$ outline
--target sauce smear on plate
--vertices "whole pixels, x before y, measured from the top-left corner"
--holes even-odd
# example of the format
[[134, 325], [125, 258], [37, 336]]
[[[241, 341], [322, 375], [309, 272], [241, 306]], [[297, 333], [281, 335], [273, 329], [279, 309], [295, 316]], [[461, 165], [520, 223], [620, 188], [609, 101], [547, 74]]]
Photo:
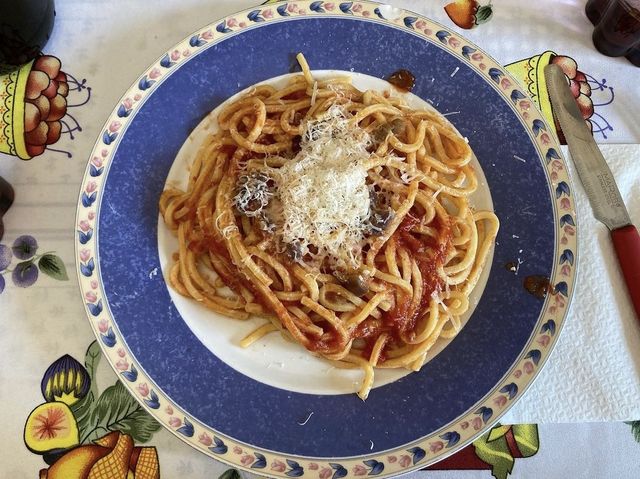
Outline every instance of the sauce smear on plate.
[[401, 69], [396, 71], [389, 76], [387, 80], [390, 83], [398, 89], [402, 91], [410, 92], [414, 88], [416, 79], [414, 75], [409, 71], [405, 69]]

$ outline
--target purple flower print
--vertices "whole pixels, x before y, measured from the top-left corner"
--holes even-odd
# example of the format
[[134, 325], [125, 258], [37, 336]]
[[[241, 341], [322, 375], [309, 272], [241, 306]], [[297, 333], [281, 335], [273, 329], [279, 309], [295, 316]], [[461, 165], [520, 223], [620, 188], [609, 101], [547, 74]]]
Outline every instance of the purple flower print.
[[32, 236], [28, 235], [24, 235], [19, 237], [14, 241], [12, 249], [14, 254], [16, 258], [23, 260], [27, 260], [33, 256], [36, 252], [38, 248], [37, 241]]
[[[0, 294], [4, 291], [7, 279], [4, 276], [10, 272], [12, 281], [16, 287], [25, 288], [31, 286], [38, 280], [39, 274], [41, 272], [54, 279], [63, 281], [68, 280], [68, 278], [63, 260], [52, 252], [46, 252], [41, 254], [37, 254], [38, 248], [38, 244], [35, 238], [30, 235], [23, 235], [15, 239], [11, 247], [0, 243]], [[14, 258], [20, 261], [11, 268], [11, 264]]]
[[30, 261], [18, 263], [12, 273], [12, 279], [14, 284], [19, 287], [24, 288], [28, 287], [32, 285], [37, 281], [39, 274], [38, 267]]
[[10, 265], [12, 258], [13, 254], [11, 248], [5, 245], [0, 245], [0, 271], [5, 270]]

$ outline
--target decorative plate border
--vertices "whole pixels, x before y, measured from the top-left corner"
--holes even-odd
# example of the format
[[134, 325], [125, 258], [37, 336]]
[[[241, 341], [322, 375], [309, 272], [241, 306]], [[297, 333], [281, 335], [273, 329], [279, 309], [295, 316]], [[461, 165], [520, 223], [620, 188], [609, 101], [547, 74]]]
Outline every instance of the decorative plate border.
[[[337, 2], [301, 0], [257, 7], [222, 19], [198, 31], [172, 48], [153, 64], [126, 93], [109, 117], [91, 155], [83, 180], [76, 217], [77, 225], [75, 247], [78, 280], [90, 323], [109, 362], [131, 392], [162, 425], [196, 449], [227, 464], [255, 473], [275, 477], [317, 477], [321, 479], [363, 476], [388, 477], [424, 467], [446, 457], [472, 441], [508, 410], [530, 384], [548, 358], [566, 316], [574, 288], [577, 262], [577, 247], [575, 205], [565, 162], [552, 129], [545, 122], [541, 114], [512, 77], [494, 60], [470, 42], [439, 24], [417, 14], [390, 6], [365, 1]], [[191, 417], [169, 399], [142, 370], [128, 349], [105, 305], [96, 252], [97, 199], [104, 185], [107, 170], [131, 116], [173, 68], [207, 46], [216, 43], [229, 35], [263, 22], [281, 21], [306, 15], [354, 16], [407, 30], [441, 46], [467, 63], [508, 100], [528, 131], [541, 158], [545, 159], [546, 174], [550, 184], [555, 224], [555, 251], [550, 293], [545, 301], [536, 329], [527, 346], [510, 370], [488, 395], [467, 413], [441, 430], [403, 447], [369, 456], [330, 460], [288, 456], [242, 443], [215, 431]], [[395, 18], [384, 18], [390, 11]]]

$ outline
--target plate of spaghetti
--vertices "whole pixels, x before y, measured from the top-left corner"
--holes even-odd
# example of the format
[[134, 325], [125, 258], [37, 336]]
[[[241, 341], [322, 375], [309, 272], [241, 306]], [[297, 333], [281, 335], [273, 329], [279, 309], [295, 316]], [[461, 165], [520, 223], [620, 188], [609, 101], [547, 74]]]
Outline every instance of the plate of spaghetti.
[[520, 397], [544, 364], [560, 331], [574, 287], [576, 240], [572, 190], [553, 132], [515, 80], [478, 47], [431, 20], [389, 6], [365, 2], [330, 3], [300, 1], [263, 6], [218, 21], [191, 35], [157, 60], [124, 95], [107, 122], [89, 162], [78, 208], [77, 253], [78, 274], [88, 317], [108, 359], [134, 395], [165, 427], [195, 448], [223, 462], [271, 477], [348, 477], [364, 474], [387, 477], [431, 464], [458, 450], [490, 427]]

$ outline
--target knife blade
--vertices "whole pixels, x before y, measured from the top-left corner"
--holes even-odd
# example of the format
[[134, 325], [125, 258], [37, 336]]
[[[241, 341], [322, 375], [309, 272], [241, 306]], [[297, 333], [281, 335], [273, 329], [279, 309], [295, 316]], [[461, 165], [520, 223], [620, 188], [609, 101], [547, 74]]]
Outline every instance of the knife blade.
[[596, 219], [606, 225], [610, 232], [618, 260], [638, 318], [640, 320], [640, 236], [637, 229], [632, 223], [616, 184], [615, 179], [582, 116], [564, 73], [558, 65], [550, 64], [545, 67], [544, 73], [554, 115], [561, 127], [572, 159], [585, 190]]

